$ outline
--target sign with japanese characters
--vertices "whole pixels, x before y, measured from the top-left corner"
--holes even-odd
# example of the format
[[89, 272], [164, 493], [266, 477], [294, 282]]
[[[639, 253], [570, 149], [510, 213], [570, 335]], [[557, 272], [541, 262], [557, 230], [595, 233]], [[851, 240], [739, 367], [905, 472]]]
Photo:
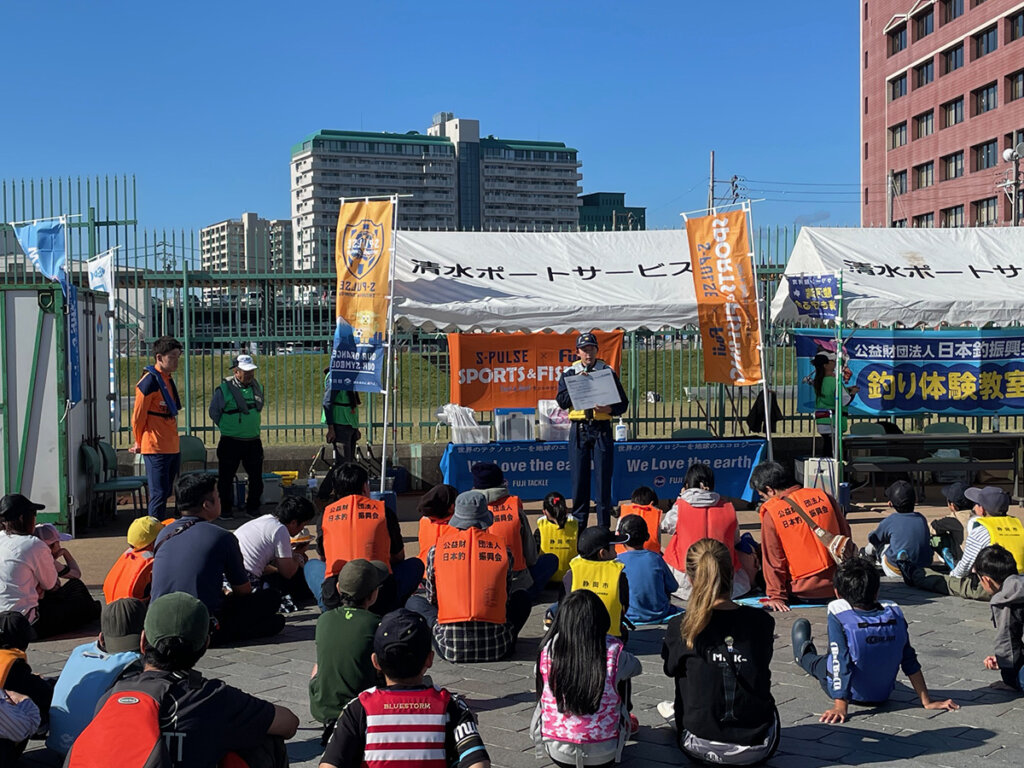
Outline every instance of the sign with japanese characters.
[[832, 274], [823, 275], [795, 275], [787, 277], [789, 296], [799, 315], [806, 317], [822, 319], [835, 319], [839, 316], [838, 281], [837, 276]]
[[[951, 331], [875, 330], [854, 331], [846, 336], [843, 346], [844, 363], [852, 374], [846, 386], [857, 388], [849, 407], [850, 414], [871, 415], [903, 415], [913, 413], [944, 413], [951, 414], [1008, 412], [1024, 409], [1024, 329], [1006, 330]], [[813, 368], [810, 361], [819, 350], [835, 350], [835, 337], [822, 332], [801, 330], [796, 332], [799, 411], [814, 411]]]
[[743, 386], [761, 383], [760, 337], [756, 283], [748, 240], [746, 210], [737, 210], [687, 220], [686, 227], [703, 347], [705, 381]]
[[[538, 400], [555, 398], [559, 378], [562, 372], [577, 360], [575, 345], [578, 334], [534, 333], [497, 334], [449, 334], [451, 401], [460, 405], [478, 410], [491, 410], [497, 407], [536, 407]], [[623, 331], [605, 332], [595, 331], [599, 346], [599, 357], [618, 372], [620, 368], [623, 338]]]
[[384, 344], [387, 334], [392, 235], [394, 204], [392, 200], [361, 201], [344, 202], [340, 208], [337, 228], [336, 251], [337, 286], [336, 297], [336, 323], [329, 375], [332, 389], [380, 392], [383, 388], [384, 366]]

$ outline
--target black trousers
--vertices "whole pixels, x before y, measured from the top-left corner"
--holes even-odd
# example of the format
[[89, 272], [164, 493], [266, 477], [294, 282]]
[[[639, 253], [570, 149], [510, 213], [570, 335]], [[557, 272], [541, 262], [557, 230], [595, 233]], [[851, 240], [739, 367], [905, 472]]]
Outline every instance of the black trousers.
[[78, 629], [98, 619], [101, 611], [101, 604], [92, 597], [88, 589], [80, 579], [70, 578], [54, 590], [44, 593], [38, 604], [38, 618], [33, 626], [38, 638], [43, 639]]
[[221, 500], [222, 514], [229, 514], [233, 506], [234, 498], [234, 479], [240, 463], [248, 476], [248, 488], [245, 506], [247, 511], [254, 512], [259, 511], [263, 489], [263, 467], [264, 451], [261, 439], [245, 440], [222, 436], [217, 446], [218, 470], [218, 490]]
[[213, 644], [220, 645], [240, 642], [277, 635], [284, 628], [285, 618], [278, 611], [281, 601], [281, 595], [276, 589], [265, 589], [247, 594], [231, 594], [226, 597], [216, 617], [219, 625], [212, 639]]

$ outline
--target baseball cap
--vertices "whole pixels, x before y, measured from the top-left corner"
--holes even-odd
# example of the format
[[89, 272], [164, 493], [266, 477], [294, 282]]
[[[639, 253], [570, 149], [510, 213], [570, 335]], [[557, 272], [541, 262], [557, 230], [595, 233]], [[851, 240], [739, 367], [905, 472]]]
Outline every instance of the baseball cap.
[[578, 338], [576, 344], [577, 349], [587, 346], [599, 346], [596, 336], [592, 333], [581, 333]]
[[31, 502], [25, 495], [17, 494], [6, 494], [0, 501], [0, 519], [9, 520], [13, 520], [23, 516], [27, 513], [33, 513], [37, 511], [45, 509], [45, 506]]
[[59, 541], [67, 541], [73, 538], [70, 534], [62, 533], [53, 525], [49, 523], [37, 524], [34, 530], [34, 535], [48, 545], [52, 544]]
[[159, 597], [152, 601], [145, 618], [144, 629], [148, 644], [155, 647], [162, 640], [179, 637], [192, 651], [199, 651], [205, 648], [210, 632], [210, 617], [206, 606], [196, 598], [183, 592], [173, 592]]
[[455, 509], [453, 515], [449, 521], [451, 527], [464, 530], [474, 526], [486, 529], [492, 525], [494, 520], [493, 515], [488, 506], [487, 499], [482, 492], [474, 490], [459, 494], [455, 501]]
[[386, 580], [389, 574], [388, 568], [383, 562], [375, 560], [356, 559], [347, 562], [342, 568], [338, 576], [337, 585], [338, 592], [346, 594], [357, 602], [365, 599]]
[[255, 363], [251, 355], [240, 355], [235, 357], [232, 363], [232, 368], [236, 368], [243, 371], [251, 371], [256, 370], [258, 366]]
[[830, 361], [837, 361], [837, 356], [835, 352], [823, 350], [819, 350], [815, 355], [815, 357], [820, 357]]
[[422, 496], [417, 506], [417, 510], [421, 516], [426, 516], [438, 519], [448, 517], [449, 511], [453, 505], [458, 495], [458, 490], [450, 485], [440, 484], [433, 487]]
[[586, 559], [596, 556], [601, 550], [608, 549], [615, 544], [625, 543], [629, 541], [629, 535], [615, 535], [607, 528], [594, 526], [586, 528], [579, 536], [577, 546], [579, 555]]
[[973, 505], [971, 501], [965, 495], [965, 491], [970, 487], [967, 483], [961, 482], [955, 482], [942, 488], [942, 493], [948, 502], [952, 504], [959, 510], [965, 510], [970, 509]]
[[112, 654], [140, 650], [140, 642], [146, 616], [146, 606], [143, 601], [135, 598], [121, 598], [105, 605], [101, 613], [100, 621], [105, 651]]
[[632, 545], [636, 546], [650, 539], [651, 534], [644, 518], [637, 514], [631, 514], [621, 518], [618, 527], [618, 533], [627, 537]]
[[912, 485], [907, 480], [897, 480], [886, 489], [885, 493], [886, 497], [892, 504], [895, 509], [902, 511], [911, 511], [916, 503], [916, 494]]
[[965, 497], [979, 505], [989, 514], [995, 516], [1003, 516], [1007, 514], [1009, 507], [1009, 497], [1007, 493], [995, 486], [986, 486], [982, 488], [967, 488], [964, 492]]
[[387, 614], [382, 618], [374, 636], [373, 650], [382, 669], [389, 677], [402, 679], [412, 677], [421, 671], [431, 649], [431, 630], [423, 616], [407, 609], [402, 608]]
[[154, 542], [165, 525], [164, 523], [152, 517], [147, 516], [143, 516], [136, 519], [130, 524], [127, 534], [127, 542], [135, 549], [141, 549], [148, 546]]

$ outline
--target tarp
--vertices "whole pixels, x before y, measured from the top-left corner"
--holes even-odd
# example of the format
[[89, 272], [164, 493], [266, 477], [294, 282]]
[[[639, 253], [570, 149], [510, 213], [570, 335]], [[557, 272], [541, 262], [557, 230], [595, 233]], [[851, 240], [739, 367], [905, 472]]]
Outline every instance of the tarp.
[[[1024, 228], [925, 229], [805, 228], [799, 234], [784, 274], [793, 276], [842, 273], [844, 321], [864, 327], [876, 321], [880, 326], [998, 325], [1020, 325], [1024, 316]], [[802, 316], [790, 297], [788, 281], [784, 278], [771, 304], [772, 321], [795, 321]]]
[[393, 315], [399, 323], [428, 330], [530, 331], [615, 330], [678, 328], [697, 325], [697, 311], [685, 230], [654, 231], [542, 233], [397, 232]]

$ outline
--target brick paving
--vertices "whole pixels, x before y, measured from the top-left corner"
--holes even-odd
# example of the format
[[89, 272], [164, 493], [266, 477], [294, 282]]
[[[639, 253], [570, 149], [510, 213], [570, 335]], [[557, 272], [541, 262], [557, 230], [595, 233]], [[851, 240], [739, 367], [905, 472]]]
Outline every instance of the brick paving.
[[[987, 604], [922, 593], [893, 580], [883, 580], [882, 597], [897, 601], [904, 609], [932, 697], [951, 697], [963, 706], [958, 712], [926, 711], [920, 707], [907, 680], [902, 676], [889, 703], [877, 709], [852, 706], [850, 722], [835, 726], [818, 724], [818, 715], [831, 704], [818, 685], [793, 662], [789, 642], [791, 622], [802, 616], [811, 619], [816, 639], [825, 634], [825, 608], [801, 609], [788, 614], [777, 614], [773, 686], [783, 727], [780, 751], [768, 764], [782, 768], [814, 768], [833, 764], [967, 767], [983, 757], [988, 768], [1020, 765], [1024, 735], [1024, 698], [987, 688], [999, 675], [983, 669], [982, 658], [991, 653], [993, 633]], [[536, 757], [528, 732], [534, 701], [534, 661], [542, 632], [542, 607], [537, 607], [523, 632], [514, 659], [492, 664], [452, 665], [438, 659], [430, 673], [434, 681], [464, 695], [476, 713], [494, 766], [526, 768], [551, 764]], [[300, 731], [287, 745], [293, 766], [318, 766], [320, 726], [309, 715], [307, 684], [315, 653], [313, 644], [316, 610], [306, 610], [289, 616], [284, 633], [272, 642], [209, 651], [198, 666], [204, 673], [294, 710], [301, 720]], [[662, 674], [659, 651], [664, 628], [646, 628], [632, 634], [628, 646], [642, 661], [644, 673], [633, 682], [633, 704], [642, 730], [625, 748], [623, 766], [677, 765], [684, 762], [672, 729], [656, 712], [658, 702], [672, 698], [672, 682]], [[70, 542], [91, 587], [96, 587], [107, 567], [123, 546], [124, 519], [120, 531]], [[83, 641], [82, 636], [39, 643], [29, 649], [29, 661], [39, 674], [57, 676], [70, 649]], [[870, 503], [850, 516], [859, 544], [882, 516], [882, 506]], [[61, 761], [34, 741], [21, 763], [27, 766], [57, 766]], [[756, 515], [747, 511], [740, 516], [743, 529], [756, 530]], [[416, 535], [413, 522], [402, 523], [410, 553]], [[939, 508], [923, 509], [931, 518], [940, 514]]]

